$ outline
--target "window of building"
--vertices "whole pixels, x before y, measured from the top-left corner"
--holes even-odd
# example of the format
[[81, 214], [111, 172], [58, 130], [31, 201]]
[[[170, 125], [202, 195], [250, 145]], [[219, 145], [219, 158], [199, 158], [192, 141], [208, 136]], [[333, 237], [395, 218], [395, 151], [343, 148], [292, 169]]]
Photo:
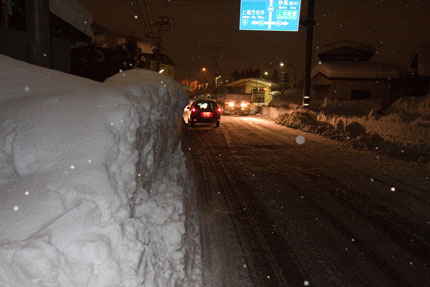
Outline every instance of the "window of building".
[[264, 103], [264, 98], [265, 92], [263, 88], [253, 88], [252, 92], [252, 96], [253, 102], [258, 103]]

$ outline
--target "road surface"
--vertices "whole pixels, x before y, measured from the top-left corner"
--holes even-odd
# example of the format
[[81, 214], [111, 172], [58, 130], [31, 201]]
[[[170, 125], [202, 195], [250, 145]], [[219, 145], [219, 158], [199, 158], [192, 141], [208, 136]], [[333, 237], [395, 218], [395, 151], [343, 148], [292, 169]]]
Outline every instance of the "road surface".
[[183, 127], [183, 148], [188, 159], [196, 187], [203, 254], [205, 286], [430, 286], [430, 169], [421, 165], [387, 158], [374, 152], [356, 150], [346, 144], [281, 126], [266, 120], [252, 117], [223, 116], [220, 128], [204, 125], [193, 128]]

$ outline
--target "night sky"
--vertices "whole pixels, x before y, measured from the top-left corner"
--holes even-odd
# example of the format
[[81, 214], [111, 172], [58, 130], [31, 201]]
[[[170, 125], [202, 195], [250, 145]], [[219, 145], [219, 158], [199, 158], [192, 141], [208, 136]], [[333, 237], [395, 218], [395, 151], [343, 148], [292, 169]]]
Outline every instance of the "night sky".
[[[160, 15], [174, 18], [175, 26], [171, 32], [166, 33], [162, 52], [167, 54], [176, 64], [176, 80], [186, 79], [190, 73], [193, 79], [205, 65], [210, 73], [217, 69], [222, 72], [223, 78], [229, 78], [234, 69], [257, 68], [271, 72], [282, 61], [296, 66], [300, 76], [304, 68], [306, 28], [300, 27], [298, 32], [269, 32], [239, 31], [239, 18], [240, 0], [234, 0], [151, 0], [102, 0], [83, 0], [90, 8], [95, 22], [116, 32], [143, 38], [147, 30], [144, 19], [146, 15], [155, 20]], [[345, 40], [356, 41], [375, 46], [378, 54], [372, 60], [396, 63], [406, 68], [410, 66], [410, 57], [420, 43], [430, 42], [430, 0], [315, 0], [315, 19], [318, 23], [314, 31], [314, 62], [316, 63], [317, 47], [335, 41]], [[302, 0], [301, 19], [306, 16], [307, 9], [306, 0]], [[287, 67], [292, 75], [293, 70]]]

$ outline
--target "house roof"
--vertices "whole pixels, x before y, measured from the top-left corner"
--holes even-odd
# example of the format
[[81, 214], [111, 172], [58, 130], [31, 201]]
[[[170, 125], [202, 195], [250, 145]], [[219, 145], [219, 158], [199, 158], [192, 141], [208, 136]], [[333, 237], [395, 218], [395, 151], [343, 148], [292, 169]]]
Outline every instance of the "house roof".
[[326, 61], [349, 60], [368, 60], [374, 56], [376, 49], [372, 46], [357, 42], [349, 41], [338, 41], [321, 46], [318, 50], [318, 56], [321, 60]]
[[319, 74], [321, 74], [328, 78], [341, 78], [364, 79], [394, 79], [399, 78], [402, 68], [396, 65], [387, 63], [383, 63], [367, 61], [335, 61], [331, 62], [325, 62], [319, 65], [315, 66], [312, 70], [312, 78]]
[[245, 82], [251, 82], [256, 83], [261, 85], [265, 85], [271, 87], [277, 85], [277, 84], [271, 81], [259, 78], [246, 78], [242, 79], [225, 84], [226, 87], [230, 87], [238, 85]]
[[335, 50], [347, 47], [350, 48], [361, 51], [374, 54], [375, 53], [375, 49], [373, 46], [362, 43], [351, 41], [337, 41], [331, 43], [320, 46], [318, 50], [319, 53], [324, 53]]
[[93, 32], [91, 27], [92, 21], [92, 17], [89, 9], [83, 4], [81, 0], [50, 0], [49, 3], [50, 12], [54, 14], [61, 19], [74, 27], [83, 33], [93, 39]]
[[94, 45], [104, 48], [114, 49], [121, 45], [126, 45], [128, 39], [133, 38], [136, 40], [137, 46], [141, 49], [142, 53], [148, 54], [152, 54], [153, 49], [153, 45], [147, 40], [133, 36], [131, 36], [114, 32], [107, 28], [103, 26], [93, 22], [92, 26], [94, 30]]

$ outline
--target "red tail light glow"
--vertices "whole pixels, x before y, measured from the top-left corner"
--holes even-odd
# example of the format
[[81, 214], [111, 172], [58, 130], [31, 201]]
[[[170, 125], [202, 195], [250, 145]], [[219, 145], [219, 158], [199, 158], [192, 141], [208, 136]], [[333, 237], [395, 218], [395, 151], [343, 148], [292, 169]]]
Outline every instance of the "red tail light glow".
[[220, 112], [222, 111], [221, 108], [219, 108], [217, 109], [218, 113], [222, 113]]
[[202, 117], [209, 118], [213, 116], [213, 113], [211, 112], [202, 112], [201, 115]]
[[191, 112], [195, 113], [196, 112], [196, 108], [192, 108], [191, 111]]

